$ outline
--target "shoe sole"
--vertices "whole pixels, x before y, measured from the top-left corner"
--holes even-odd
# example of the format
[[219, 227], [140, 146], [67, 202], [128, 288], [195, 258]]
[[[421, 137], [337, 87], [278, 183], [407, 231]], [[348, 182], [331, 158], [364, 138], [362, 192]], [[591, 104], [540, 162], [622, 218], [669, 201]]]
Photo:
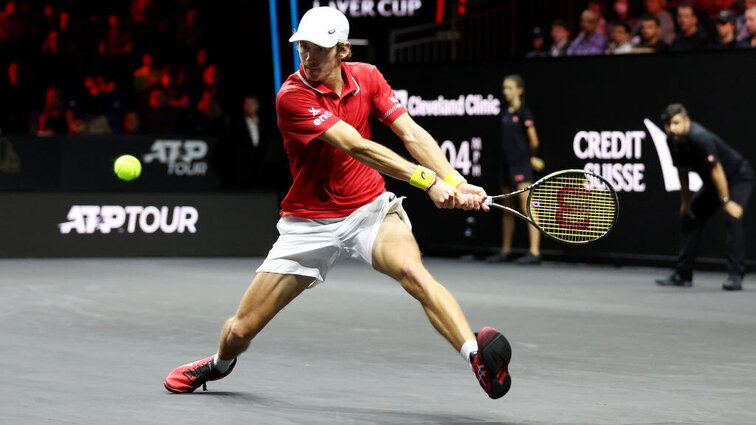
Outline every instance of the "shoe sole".
[[497, 373], [498, 366], [502, 361], [506, 366], [506, 371], [507, 375], [503, 383], [499, 383], [497, 376], [492, 374], [490, 398], [497, 399], [505, 395], [509, 390], [511, 386], [511, 376], [508, 369], [509, 363], [511, 359], [511, 347], [509, 342], [501, 333], [497, 333], [486, 345], [483, 351], [482, 355], [485, 365], [489, 372]]
[[191, 393], [195, 391], [199, 387], [191, 389], [192, 390], [180, 390], [172, 388], [166, 383], [164, 381], [164, 386], [166, 389], [167, 390], [172, 393]]

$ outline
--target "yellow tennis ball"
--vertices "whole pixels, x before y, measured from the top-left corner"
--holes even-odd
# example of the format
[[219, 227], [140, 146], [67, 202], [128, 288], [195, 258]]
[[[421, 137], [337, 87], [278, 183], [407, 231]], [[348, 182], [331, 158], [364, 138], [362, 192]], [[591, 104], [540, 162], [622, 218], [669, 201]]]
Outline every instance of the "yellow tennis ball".
[[119, 178], [125, 181], [130, 181], [140, 176], [142, 167], [140, 161], [135, 157], [131, 155], [122, 155], [115, 160], [114, 167], [114, 172]]

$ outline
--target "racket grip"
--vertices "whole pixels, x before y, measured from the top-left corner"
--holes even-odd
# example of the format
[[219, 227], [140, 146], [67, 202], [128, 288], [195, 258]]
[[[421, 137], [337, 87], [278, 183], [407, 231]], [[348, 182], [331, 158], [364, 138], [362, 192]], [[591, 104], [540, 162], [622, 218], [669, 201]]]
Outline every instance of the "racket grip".
[[492, 206], [493, 204], [493, 198], [489, 196], [487, 196], [483, 203], [488, 206]]

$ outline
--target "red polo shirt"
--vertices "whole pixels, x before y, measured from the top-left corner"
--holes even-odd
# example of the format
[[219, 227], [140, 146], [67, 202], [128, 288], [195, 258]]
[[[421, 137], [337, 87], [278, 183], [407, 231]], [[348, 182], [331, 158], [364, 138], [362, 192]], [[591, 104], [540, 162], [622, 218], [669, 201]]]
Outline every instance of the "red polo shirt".
[[278, 124], [290, 162], [293, 184], [282, 203], [281, 215], [293, 215], [305, 218], [333, 218], [347, 216], [360, 207], [369, 203], [385, 191], [385, 183], [382, 176], [375, 170], [361, 163], [317, 137], [341, 120], [355, 128], [363, 138], [370, 139], [370, 127], [371, 115], [387, 126], [406, 111], [394, 96], [393, 91], [375, 66], [363, 63], [349, 62], [341, 65], [344, 84], [341, 97], [321, 83], [308, 81], [302, 68], [287, 79], [282, 86], [277, 97]]

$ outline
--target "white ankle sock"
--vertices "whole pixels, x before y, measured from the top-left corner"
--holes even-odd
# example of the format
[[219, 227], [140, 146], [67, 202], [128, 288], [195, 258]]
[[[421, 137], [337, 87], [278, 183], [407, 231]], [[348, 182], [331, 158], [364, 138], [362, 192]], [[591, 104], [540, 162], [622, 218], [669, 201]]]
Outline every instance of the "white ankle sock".
[[233, 359], [229, 360], [224, 360], [220, 359], [217, 353], [216, 354], [213, 359], [213, 366], [217, 371], [221, 373], [225, 373], [228, 369], [233, 361]]
[[472, 363], [471, 362], [470, 354], [478, 351], [478, 345], [476, 340], [467, 340], [463, 345], [460, 350], [460, 354], [468, 363]]

